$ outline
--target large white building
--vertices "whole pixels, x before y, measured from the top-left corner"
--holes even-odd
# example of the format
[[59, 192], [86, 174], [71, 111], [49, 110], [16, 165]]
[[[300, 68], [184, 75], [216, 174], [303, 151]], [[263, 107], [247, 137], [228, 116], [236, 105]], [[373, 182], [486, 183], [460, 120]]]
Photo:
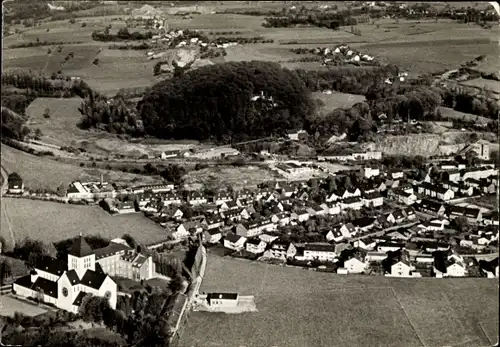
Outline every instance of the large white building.
[[93, 251], [81, 235], [74, 243], [68, 255], [68, 263], [49, 257], [38, 260], [30, 275], [19, 278], [13, 284], [13, 291], [16, 295], [36, 298], [44, 302], [53, 304], [57, 307], [72, 312], [77, 313], [83, 298], [87, 293], [108, 298], [111, 307], [115, 309], [117, 300], [117, 285], [110, 276], [120, 276], [137, 280], [154, 278], [155, 274], [154, 264], [151, 257], [147, 257], [136, 252], [126, 245], [113, 240], [107, 247]]

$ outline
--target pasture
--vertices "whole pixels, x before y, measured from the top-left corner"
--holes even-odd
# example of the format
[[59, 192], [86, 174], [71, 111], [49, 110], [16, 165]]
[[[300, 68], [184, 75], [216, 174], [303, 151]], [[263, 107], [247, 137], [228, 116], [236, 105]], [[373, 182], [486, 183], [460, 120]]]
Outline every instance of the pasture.
[[493, 92], [497, 94], [500, 93], [500, 83], [499, 81], [491, 80], [480, 78], [475, 78], [477, 79], [473, 79], [459, 83], [466, 86], [472, 86], [485, 89]]
[[455, 110], [451, 108], [445, 107], [440, 106], [439, 109], [442, 118], [446, 120], [462, 120], [480, 122], [487, 123], [491, 121], [491, 119], [484, 117], [471, 114], [458, 111]]
[[[108, 239], [120, 237], [127, 233], [134, 237], [139, 243], [149, 244], [166, 240], [169, 235], [167, 230], [157, 225], [140, 213], [112, 216], [96, 205], [92, 206], [73, 205], [27, 199], [3, 198], [1, 202], [1, 219], [2, 225], [9, 225], [11, 230], [14, 235], [16, 242], [28, 237], [46, 242], [55, 242], [78, 236], [80, 232], [84, 235], [99, 235]], [[7, 228], [2, 228], [1, 234], [10, 239]]]
[[351, 108], [354, 104], [365, 101], [365, 97], [363, 95], [359, 95], [344, 93], [340, 93], [334, 92], [330, 95], [320, 92], [314, 92], [311, 96], [315, 99], [319, 99], [323, 104], [320, 111], [330, 112], [337, 108]]
[[399, 346], [403, 347], [422, 346], [492, 345], [498, 335], [498, 304], [498, 286], [495, 280], [470, 278], [458, 279], [402, 279], [373, 276], [351, 275], [346, 276], [308, 271], [297, 268], [282, 267], [209, 255], [205, 277], [200, 292], [237, 292], [241, 295], [255, 295], [258, 312], [239, 315], [231, 315], [196, 312], [191, 313], [181, 344], [189, 346], [204, 346], [208, 345], [231, 346], [245, 345], [249, 347], [278, 345], [291, 346]]
[[138, 175], [116, 171], [104, 170], [100, 170], [92, 168], [87, 168], [59, 162], [48, 158], [35, 156], [2, 144], [1, 149], [1, 153], [2, 165], [9, 173], [16, 172], [22, 177], [26, 188], [31, 189], [41, 189], [55, 192], [61, 184], [66, 186], [73, 181], [78, 180], [86, 181], [93, 180], [98, 180], [102, 172], [105, 180], [117, 183], [150, 184], [157, 182], [154, 177]]

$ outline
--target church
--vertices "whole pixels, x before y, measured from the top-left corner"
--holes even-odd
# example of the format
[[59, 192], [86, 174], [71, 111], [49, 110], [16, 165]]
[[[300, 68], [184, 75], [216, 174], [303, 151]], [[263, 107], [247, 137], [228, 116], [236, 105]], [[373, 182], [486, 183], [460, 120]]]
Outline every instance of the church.
[[128, 246], [124, 240], [120, 239], [112, 240], [108, 246], [100, 249], [92, 250], [81, 234], [75, 241], [68, 254], [68, 263], [49, 257], [39, 259], [30, 274], [16, 280], [13, 284], [13, 292], [19, 296], [36, 298], [43, 302], [53, 304], [57, 307], [72, 312], [77, 313], [83, 297], [88, 293], [98, 296], [106, 297], [109, 301], [111, 307], [115, 310], [118, 294], [117, 285], [110, 276], [117, 276], [129, 278], [138, 281], [153, 278], [156, 274], [152, 257], [146, 257]]

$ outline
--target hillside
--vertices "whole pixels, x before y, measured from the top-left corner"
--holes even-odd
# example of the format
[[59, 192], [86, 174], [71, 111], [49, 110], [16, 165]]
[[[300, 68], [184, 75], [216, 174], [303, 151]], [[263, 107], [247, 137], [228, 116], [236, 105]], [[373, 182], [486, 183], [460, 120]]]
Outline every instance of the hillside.
[[291, 128], [301, 127], [305, 119], [315, 110], [310, 94], [302, 80], [294, 72], [281, 68], [279, 64], [266, 62], [253, 61], [251, 62], [235, 62], [205, 66], [186, 73], [177, 78], [166, 80], [155, 85], [138, 104], [139, 113], [146, 133], [161, 138], [182, 138], [202, 140], [212, 138], [226, 142], [235, 138], [256, 138], [282, 133]]

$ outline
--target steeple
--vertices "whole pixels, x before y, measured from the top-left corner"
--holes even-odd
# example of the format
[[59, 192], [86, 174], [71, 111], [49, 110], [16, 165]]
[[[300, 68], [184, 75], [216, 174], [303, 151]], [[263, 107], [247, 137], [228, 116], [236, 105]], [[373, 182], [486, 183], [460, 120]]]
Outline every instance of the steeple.
[[82, 235], [81, 231], [79, 236], [75, 241], [69, 253], [67, 254], [77, 257], [81, 258], [90, 255], [92, 252], [92, 250]]

